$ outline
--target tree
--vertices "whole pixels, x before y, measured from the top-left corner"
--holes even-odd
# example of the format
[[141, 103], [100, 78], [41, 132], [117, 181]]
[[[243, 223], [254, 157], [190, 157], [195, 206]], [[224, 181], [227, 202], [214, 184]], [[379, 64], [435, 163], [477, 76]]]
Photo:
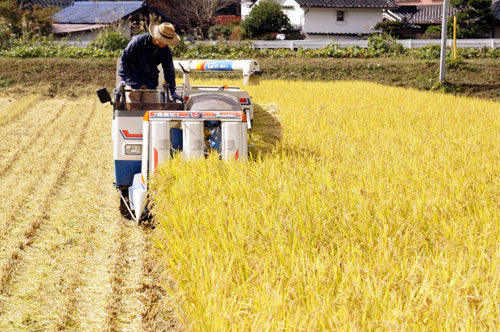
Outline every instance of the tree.
[[22, 12], [20, 8], [18, 8], [16, 2], [12, 0], [5, 1], [0, 1], [0, 21], [12, 31], [12, 32], [17, 33], [21, 32]]
[[[458, 33], [458, 38], [472, 38], [477, 37], [486, 32], [487, 32], [494, 20], [491, 10], [491, 0], [451, 0], [451, 4], [459, 10], [456, 15], [457, 19]], [[453, 26], [453, 20], [450, 20], [449, 25]]]
[[55, 12], [56, 10], [52, 8], [42, 8], [36, 5], [32, 10], [20, 8], [15, 0], [0, 1], [0, 22], [7, 26], [9, 30], [16, 34], [20, 34], [24, 32], [27, 32], [31, 34], [36, 34], [47, 35], [52, 33], [52, 23], [53, 21], [51, 17]]
[[398, 21], [381, 21], [376, 24], [373, 29], [378, 30], [382, 30], [383, 33], [390, 35], [395, 35], [397, 31], [401, 29], [404, 25], [404, 22]]
[[228, 7], [236, 5], [241, 2], [237, 0], [147, 0], [148, 5], [156, 8], [167, 16], [178, 23], [181, 28], [190, 30], [194, 30], [199, 37], [206, 37], [208, 30], [213, 24], [214, 19], [219, 13], [224, 11]]
[[290, 20], [283, 12], [280, 5], [274, 2], [261, 1], [261, 2], [253, 7], [248, 17], [242, 21], [242, 26], [250, 38], [266, 34], [279, 32], [291, 28]]

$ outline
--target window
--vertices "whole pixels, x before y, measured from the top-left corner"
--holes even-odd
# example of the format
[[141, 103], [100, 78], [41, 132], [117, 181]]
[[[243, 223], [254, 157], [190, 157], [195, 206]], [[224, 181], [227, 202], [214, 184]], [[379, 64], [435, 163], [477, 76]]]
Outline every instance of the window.
[[344, 21], [344, 11], [337, 11], [337, 21]]

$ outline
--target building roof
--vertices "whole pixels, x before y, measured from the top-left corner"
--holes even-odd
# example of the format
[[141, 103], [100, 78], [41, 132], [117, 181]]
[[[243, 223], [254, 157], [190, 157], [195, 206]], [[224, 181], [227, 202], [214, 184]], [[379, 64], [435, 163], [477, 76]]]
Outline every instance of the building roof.
[[24, 1], [18, 0], [18, 3], [23, 6], [24, 9], [28, 9], [32, 10], [35, 6], [38, 6], [44, 8], [64, 8], [69, 6], [73, 4], [74, 0], [22, 0]]
[[[383, 15], [386, 18], [392, 21], [401, 21], [409, 25], [430, 24], [440, 24], [442, 20], [442, 14], [443, 4], [437, 4], [433, 5], [420, 5], [416, 6], [402, 5], [397, 9], [386, 10]], [[491, 9], [493, 16], [498, 20], [500, 20], [500, 0], [493, 0]], [[458, 11], [458, 9], [452, 6], [448, 6], [448, 17], [455, 15]]]
[[309, 7], [317, 7], [340, 8], [397, 8], [397, 6], [393, 0], [295, 0], [300, 6]]
[[500, 1], [498, 0], [494, 0], [492, 4], [492, 13], [494, 17], [498, 20], [500, 20]]
[[105, 24], [60, 24], [54, 23], [53, 26], [53, 33], [56, 34], [65, 34], [85, 31], [94, 30], [107, 27], [109, 25]]
[[165, 20], [175, 24], [173, 21], [154, 8], [149, 6], [141, 1], [76, 1], [71, 5], [54, 14], [55, 23], [80, 24], [111, 24], [128, 17], [145, 9], [150, 10], [157, 14]]
[[[384, 17], [392, 21], [400, 21], [406, 23], [410, 25], [431, 24], [438, 24], [442, 22], [443, 4], [437, 4], [435, 5], [409, 6], [401, 6], [397, 9], [393, 10], [388, 10], [384, 13]], [[458, 9], [452, 6], [448, 6], [448, 17], [454, 16]]]

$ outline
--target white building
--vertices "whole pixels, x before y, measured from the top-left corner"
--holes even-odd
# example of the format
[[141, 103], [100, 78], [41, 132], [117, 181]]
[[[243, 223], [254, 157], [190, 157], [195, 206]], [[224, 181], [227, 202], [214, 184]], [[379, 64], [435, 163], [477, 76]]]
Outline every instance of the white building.
[[[281, 5], [284, 12], [289, 18], [293, 26], [298, 30], [305, 34], [307, 39], [358, 39], [375, 32], [373, 28], [378, 22], [382, 21], [383, 9], [398, 8], [393, 0], [274, 0]], [[250, 12], [253, 6], [261, 1], [242, 0], [241, 5], [241, 10], [242, 18], [246, 17]]]

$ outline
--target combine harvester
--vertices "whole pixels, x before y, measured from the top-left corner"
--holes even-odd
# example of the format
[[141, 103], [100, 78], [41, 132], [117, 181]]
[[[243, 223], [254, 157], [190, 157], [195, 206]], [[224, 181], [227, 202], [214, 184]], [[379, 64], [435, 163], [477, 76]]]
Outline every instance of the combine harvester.
[[[139, 224], [147, 213], [146, 206], [149, 178], [160, 164], [167, 161], [178, 151], [184, 159], [202, 158], [215, 151], [225, 160], [233, 159], [246, 161], [248, 156], [248, 143], [247, 134], [252, 129], [253, 109], [251, 98], [247, 92], [235, 86], [196, 86], [190, 84], [190, 72], [243, 72], [243, 85], [258, 85], [261, 74], [258, 62], [254, 60], [194, 60], [174, 61], [175, 70], [183, 72], [183, 85], [176, 88], [176, 92], [183, 97], [184, 102], [174, 103], [170, 101], [168, 85], [160, 84], [161, 88], [156, 90], [159, 103], [128, 103], [124, 101], [128, 89], [113, 90], [113, 100], [106, 89], [99, 89], [97, 93], [102, 103], [110, 102], [113, 106], [112, 138], [114, 147], [115, 185], [121, 196], [120, 209], [122, 215], [135, 219]], [[159, 77], [163, 78], [160, 65]]]

